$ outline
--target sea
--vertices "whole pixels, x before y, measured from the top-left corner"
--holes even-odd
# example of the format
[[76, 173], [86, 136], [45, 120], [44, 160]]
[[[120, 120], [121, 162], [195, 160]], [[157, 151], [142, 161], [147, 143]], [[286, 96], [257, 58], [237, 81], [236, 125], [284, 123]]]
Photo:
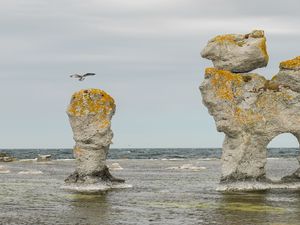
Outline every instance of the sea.
[[[11, 162], [0, 162], [0, 225], [162, 225], [288, 225], [300, 225], [300, 190], [283, 189], [279, 190], [226, 192], [218, 191], [221, 172], [221, 149], [202, 148], [168, 149], [133, 149], [111, 149], [106, 163], [109, 167], [118, 162], [120, 169], [110, 171], [116, 177], [125, 179], [130, 188], [119, 189], [96, 193], [71, 192], [63, 189], [64, 181], [76, 168], [76, 162], [73, 158], [71, 149], [1, 149], [1, 152], [5, 152], [19, 159], [34, 159], [39, 154], [51, 154], [54, 160], [46, 162], [38, 162], [34, 160], [18, 160]], [[277, 179], [292, 173], [300, 166], [295, 156], [299, 156], [299, 150], [292, 148], [270, 148], [268, 152], [268, 157], [266, 168], [268, 178]]]
[[[214, 158], [221, 159], [221, 148], [123, 148], [119, 149], [109, 149], [108, 159], [206, 159]], [[46, 155], [48, 154], [52, 156], [52, 159], [73, 159], [72, 149], [66, 148], [58, 149], [60, 148], [52, 149], [1, 149], [0, 147], [0, 152], [4, 152], [18, 159], [32, 159], [36, 158], [39, 154]], [[284, 158], [295, 157], [299, 155], [299, 148], [268, 148], [268, 158]]]

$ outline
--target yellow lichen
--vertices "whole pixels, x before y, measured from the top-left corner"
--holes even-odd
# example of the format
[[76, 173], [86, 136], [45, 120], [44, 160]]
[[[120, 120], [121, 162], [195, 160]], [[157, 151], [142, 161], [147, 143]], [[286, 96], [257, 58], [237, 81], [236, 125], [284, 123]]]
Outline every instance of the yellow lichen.
[[300, 56], [298, 56], [293, 59], [284, 61], [280, 63], [280, 68], [283, 69], [300, 69]]
[[261, 50], [264, 56], [267, 61], [269, 60], [269, 57], [267, 51], [266, 43], [266, 39], [267, 38], [263, 37], [261, 42], [260, 43], [259, 47]]
[[99, 127], [104, 128], [110, 124], [110, 115], [115, 111], [115, 106], [114, 99], [104, 91], [97, 89], [89, 89], [85, 90], [81, 90], [73, 94], [72, 99], [67, 111], [69, 115], [78, 117], [79, 116], [85, 116], [89, 114], [97, 114], [99, 123], [100, 123]]
[[[215, 69], [216, 68], [208, 68], [204, 71], [206, 76], [211, 76], [211, 83], [215, 90], [215, 93], [218, 98], [223, 99], [230, 101], [231, 101], [235, 98], [234, 97], [240, 94], [238, 89], [237, 88], [243, 81], [243, 77], [239, 74], [235, 74], [228, 71]], [[233, 91], [233, 87], [235, 90], [237, 91]]]
[[243, 46], [244, 42], [242, 41], [237, 41], [236, 37], [234, 35], [230, 34], [225, 34], [227, 35], [220, 35], [216, 36], [213, 40], [215, 42], [223, 43], [227, 43], [234, 44], [239, 46]]
[[237, 122], [242, 125], [242, 124], [245, 125], [245, 124], [250, 125], [257, 123], [259, 121], [263, 120], [263, 116], [260, 114], [256, 112], [255, 112], [251, 109], [249, 109], [245, 110], [238, 107], [237, 106], [234, 110], [234, 117]]

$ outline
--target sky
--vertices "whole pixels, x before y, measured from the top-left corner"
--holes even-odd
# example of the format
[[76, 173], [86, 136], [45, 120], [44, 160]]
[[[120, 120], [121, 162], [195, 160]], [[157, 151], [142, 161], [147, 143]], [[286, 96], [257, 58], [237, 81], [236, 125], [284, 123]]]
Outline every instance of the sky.
[[[255, 0], [249, 1], [231, 0], [70, 0], [0, 0], [0, 102], [1, 106], [0, 121], [0, 148], [71, 148], [74, 144], [68, 118], [65, 112], [73, 92], [85, 88], [101, 88], [115, 98], [117, 110], [112, 122], [114, 148], [192, 147], [196, 148], [213, 147], [221, 147], [224, 135], [216, 131], [215, 124], [203, 104], [198, 87], [203, 80], [204, 69], [212, 65], [210, 61], [200, 58], [200, 52], [209, 39], [219, 34], [230, 33], [248, 33], [254, 29], [265, 29], [270, 60], [268, 67], [254, 71], [270, 78], [277, 73], [279, 62], [300, 55], [300, 13], [300, 2], [296, 0]], [[298, 143], [291, 134], [282, 134], [269, 144], [273, 147], [297, 147]], [[81, 82], [71, 79], [69, 74], [94, 72], [98, 75]]]

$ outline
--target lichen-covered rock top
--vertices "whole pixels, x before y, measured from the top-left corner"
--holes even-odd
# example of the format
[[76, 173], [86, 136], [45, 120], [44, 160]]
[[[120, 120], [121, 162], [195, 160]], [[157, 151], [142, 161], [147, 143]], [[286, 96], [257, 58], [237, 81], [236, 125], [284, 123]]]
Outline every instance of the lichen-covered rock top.
[[108, 94], [102, 90], [98, 89], [87, 89], [85, 90], [81, 90], [77, 92], [75, 92], [72, 96], [71, 102], [69, 106], [67, 111], [69, 115], [76, 116], [83, 116], [92, 113], [101, 113], [105, 115], [110, 113], [115, 110], [115, 106], [114, 99]]
[[296, 92], [300, 92], [300, 56], [296, 57], [296, 58], [284, 61], [280, 63], [280, 69], [279, 73], [272, 78], [272, 82], [274, 82], [278, 83], [282, 86], [284, 86], [288, 87], [292, 90]]
[[280, 63], [280, 69], [291, 70], [300, 70], [300, 56], [298, 56], [293, 59], [287, 60]]
[[269, 58], [267, 51], [266, 44], [266, 39], [264, 35], [264, 31], [259, 30], [255, 30], [250, 33], [245, 35], [237, 34], [233, 34], [219, 35], [209, 41], [206, 47], [202, 50], [201, 55], [202, 57], [207, 59], [212, 60], [215, 68], [222, 70], [226, 70], [237, 73], [242, 73], [249, 72], [255, 69], [263, 67], [267, 65]]
[[72, 96], [71, 101], [68, 107], [67, 112], [70, 117], [82, 117], [90, 115], [97, 115], [96, 122], [100, 124], [99, 127], [103, 128], [110, 125], [111, 118], [115, 111], [116, 106], [113, 98], [108, 94], [104, 91], [99, 89], [88, 89], [75, 92]]

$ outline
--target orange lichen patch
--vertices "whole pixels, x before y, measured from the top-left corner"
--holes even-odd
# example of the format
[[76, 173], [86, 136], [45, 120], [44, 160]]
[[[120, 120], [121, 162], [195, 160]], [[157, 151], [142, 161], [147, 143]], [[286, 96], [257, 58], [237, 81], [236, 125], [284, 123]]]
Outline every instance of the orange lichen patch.
[[300, 69], [300, 56], [298, 56], [293, 59], [281, 62], [280, 65], [280, 69], [296, 70]]
[[256, 123], [263, 120], [263, 116], [258, 113], [253, 111], [252, 109], [244, 110], [238, 107], [237, 106], [234, 110], [234, 117], [237, 122], [242, 125], [248, 125], [248, 126]]
[[114, 112], [115, 106], [114, 99], [104, 91], [97, 89], [89, 89], [87, 90], [81, 90], [73, 94], [72, 99], [67, 111], [69, 115], [74, 116], [84, 116], [90, 114], [97, 114], [99, 123], [100, 123], [99, 127], [104, 128], [110, 124], [110, 115]]
[[238, 42], [235, 36], [231, 34], [227, 34], [225, 35], [219, 35], [215, 37], [212, 41], [225, 44], [234, 44], [239, 46], [243, 46], [244, 42], [240, 40]]
[[[238, 90], [238, 88], [243, 81], [243, 77], [239, 74], [235, 74], [228, 71], [215, 69], [216, 68], [206, 68], [205, 73], [206, 76], [210, 76], [211, 84], [215, 90], [215, 95], [221, 99], [224, 99], [229, 101], [233, 101], [234, 97], [238, 95], [240, 95], [240, 90]], [[232, 90], [234, 89], [235, 91]]]
[[263, 37], [261, 42], [260, 43], [259, 47], [261, 50], [264, 56], [267, 61], [269, 60], [269, 57], [267, 51], [266, 43], [266, 39], [267, 38]]

